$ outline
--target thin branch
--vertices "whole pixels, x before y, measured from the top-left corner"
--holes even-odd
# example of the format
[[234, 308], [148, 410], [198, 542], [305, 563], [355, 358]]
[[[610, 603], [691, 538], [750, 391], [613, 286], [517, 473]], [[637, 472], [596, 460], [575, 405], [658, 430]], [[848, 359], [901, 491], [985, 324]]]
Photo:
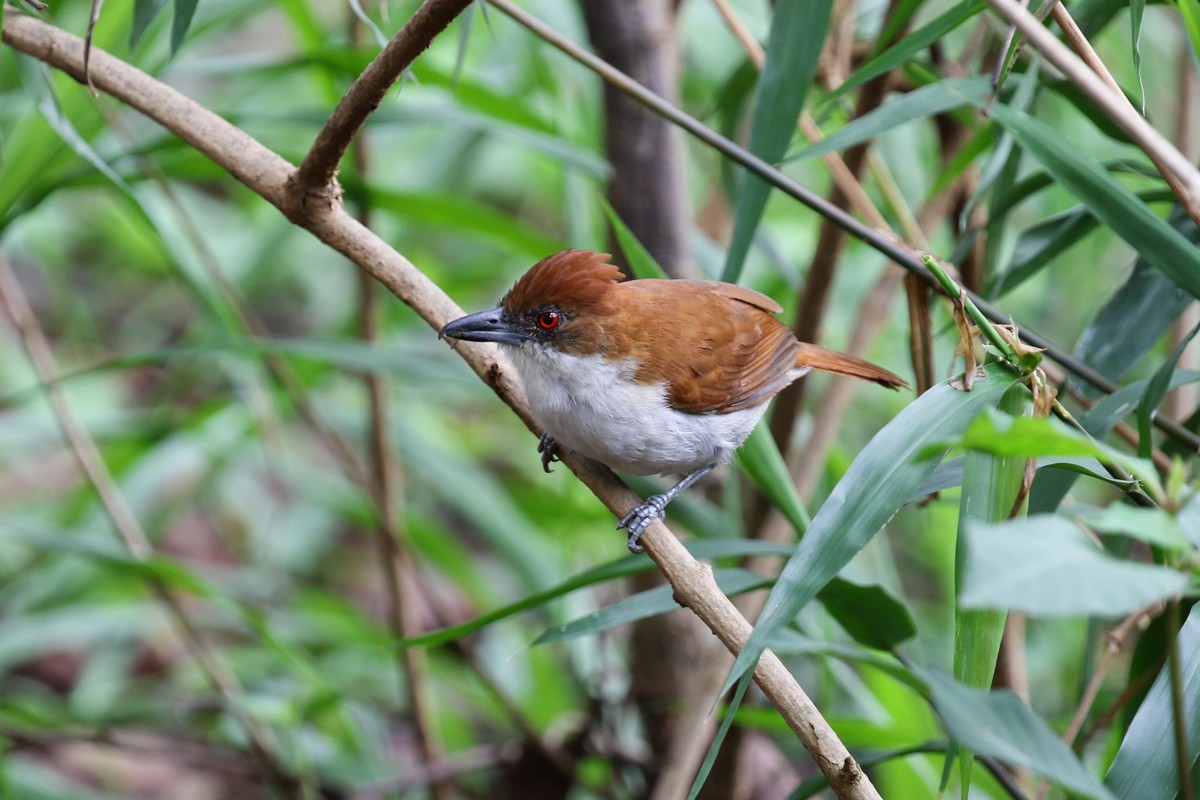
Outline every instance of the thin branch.
[[[136, 516], [118, 487], [96, 443], [74, 412], [58, 382], [58, 368], [50, 345], [7, 258], [0, 256], [0, 298], [20, 334], [27, 354], [43, 384], [55, 418], [80, 470], [99, 498], [101, 505], [126, 549], [140, 563], [153, 558], [154, 549]], [[297, 779], [277, 760], [275, 745], [267, 729], [242, 709], [238, 697], [243, 692], [240, 682], [224, 661], [209, 646], [179, 600], [167, 585], [154, 577], [146, 577], [147, 584], [168, 612], [186, 649], [224, 699], [226, 710], [241, 723], [250, 739], [251, 748], [274, 780], [291, 789], [298, 788]]]
[[987, 0], [994, 10], [1017, 28], [1038, 51], [1070, 80], [1144, 151], [1167, 181], [1193, 220], [1200, 224], [1200, 174], [1194, 165], [1136, 111], [1121, 91], [1114, 92], [1105, 81], [1015, 0]]
[[396, 82], [419, 54], [427, 48], [432, 40], [471, 4], [472, 0], [426, 0], [352, 85], [316, 138], [294, 178], [293, 188], [302, 207], [297, 209], [297, 213], [304, 213], [308, 197], [314, 193], [323, 194], [328, 202], [336, 198], [338, 191], [333, 185], [342, 158], [353, 139]]
[[[115, 57], [97, 49], [92, 57], [92, 74], [96, 86], [160, 122], [282, 210], [290, 208], [286, 191], [291, 170], [286, 161], [223, 119]], [[463, 313], [430, 279], [335, 203], [311, 207], [299, 224], [367, 270], [436, 329]], [[812, 755], [840, 798], [879, 798], [877, 792], [822, 715], [776, 655], [767, 650], [754, 671], [755, 680]], [[710, 567], [696, 561], [661, 521], [654, 522], [643, 537], [647, 552], [672, 584], [678, 602], [696, 613], [731, 652], [739, 652], [752, 628], [717, 586]], [[82, 41], [30, 17], [8, 14], [3, 23], [3, 41], [79, 78], [82, 70]], [[536, 434], [537, 430], [522, 390], [494, 345], [458, 344], [454, 348]], [[564, 461], [611, 511], [620, 516], [641, 502], [640, 498], [603, 466], [568, 454]]]

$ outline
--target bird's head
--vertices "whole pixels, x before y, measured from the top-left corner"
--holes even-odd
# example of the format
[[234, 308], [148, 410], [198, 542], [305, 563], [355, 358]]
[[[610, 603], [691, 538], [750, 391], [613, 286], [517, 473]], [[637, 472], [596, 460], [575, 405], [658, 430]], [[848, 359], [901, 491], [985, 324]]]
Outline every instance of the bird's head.
[[540, 343], [566, 350], [587, 351], [594, 347], [597, 320], [610, 312], [607, 296], [610, 288], [624, 277], [619, 270], [607, 262], [609, 255], [585, 250], [565, 250], [541, 260], [520, 278], [496, 308], [468, 315], [451, 322], [441, 329], [438, 336], [470, 341], [485, 341], [520, 347], [530, 343]]

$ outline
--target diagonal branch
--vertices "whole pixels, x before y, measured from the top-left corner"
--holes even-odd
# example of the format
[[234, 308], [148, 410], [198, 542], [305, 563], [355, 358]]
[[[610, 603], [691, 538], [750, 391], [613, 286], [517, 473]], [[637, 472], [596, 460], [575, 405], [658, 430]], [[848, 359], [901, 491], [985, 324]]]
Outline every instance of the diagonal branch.
[[352, 85], [320, 132], [293, 178], [292, 187], [301, 206], [296, 212], [301, 213], [309, 196], [315, 193], [324, 195], [327, 201], [336, 200], [341, 192], [334, 185], [340, 162], [351, 142], [394, 84], [437, 35], [470, 4], [473, 0], [426, 0]]
[[[225, 120], [144, 73], [99, 49], [91, 58], [91, 72], [95, 86], [159, 122], [286, 213], [291, 165]], [[463, 313], [429, 278], [336, 204], [315, 204], [298, 222], [318, 238], [365, 269], [436, 329]], [[878, 793], [802, 688], [776, 655], [767, 650], [754, 672], [754, 679], [812, 755], [840, 798], [878, 800]], [[695, 612], [731, 652], [739, 652], [752, 628], [716, 584], [710, 567], [696, 561], [660, 520], [654, 522], [642, 538], [648, 552], [672, 584], [677, 602]], [[78, 78], [82, 78], [82, 40], [28, 16], [9, 14], [3, 20], [2, 41]], [[532, 430], [536, 431], [523, 391], [493, 345], [455, 345], [456, 351]], [[641, 500], [606, 468], [569, 454], [564, 460], [597, 497], [619, 517]]]

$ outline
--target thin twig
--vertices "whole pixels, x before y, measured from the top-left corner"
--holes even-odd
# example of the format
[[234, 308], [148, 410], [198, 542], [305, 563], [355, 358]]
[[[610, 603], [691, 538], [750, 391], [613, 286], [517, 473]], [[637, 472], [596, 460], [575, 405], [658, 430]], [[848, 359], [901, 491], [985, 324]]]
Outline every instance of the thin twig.
[[353, 84], [318, 135], [294, 177], [293, 189], [301, 206], [295, 212], [305, 214], [310, 195], [321, 194], [326, 202], [334, 202], [338, 193], [333, 184], [342, 158], [353, 139], [396, 82], [419, 54], [425, 50], [436, 35], [446, 28], [473, 0], [426, 0]]
[[[154, 556], [154, 550], [140, 523], [116, 483], [96, 443], [74, 412], [57, 381], [58, 370], [52, 349], [7, 258], [0, 256], [0, 296], [20, 334], [27, 354], [42, 382], [56, 420], [80, 470], [97, 495], [122, 544], [137, 561], [146, 562]], [[284, 768], [276, 755], [276, 747], [267, 729], [243, 710], [238, 698], [243, 690], [236, 676], [205, 640], [178, 598], [162, 581], [148, 576], [145, 581], [168, 612], [185, 647], [223, 698], [227, 710], [246, 730], [252, 749], [273, 779], [292, 790], [298, 787], [297, 779]]]

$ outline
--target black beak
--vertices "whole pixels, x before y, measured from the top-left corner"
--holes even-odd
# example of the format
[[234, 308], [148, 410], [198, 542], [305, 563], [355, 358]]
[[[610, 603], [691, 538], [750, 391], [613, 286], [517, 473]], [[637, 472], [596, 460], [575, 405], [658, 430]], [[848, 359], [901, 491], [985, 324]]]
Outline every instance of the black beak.
[[439, 338], [448, 337], [466, 341], [485, 342], [495, 342], [512, 345], [521, 345], [527, 339], [526, 335], [504, 319], [502, 307], [475, 313], [450, 322], [439, 331]]

